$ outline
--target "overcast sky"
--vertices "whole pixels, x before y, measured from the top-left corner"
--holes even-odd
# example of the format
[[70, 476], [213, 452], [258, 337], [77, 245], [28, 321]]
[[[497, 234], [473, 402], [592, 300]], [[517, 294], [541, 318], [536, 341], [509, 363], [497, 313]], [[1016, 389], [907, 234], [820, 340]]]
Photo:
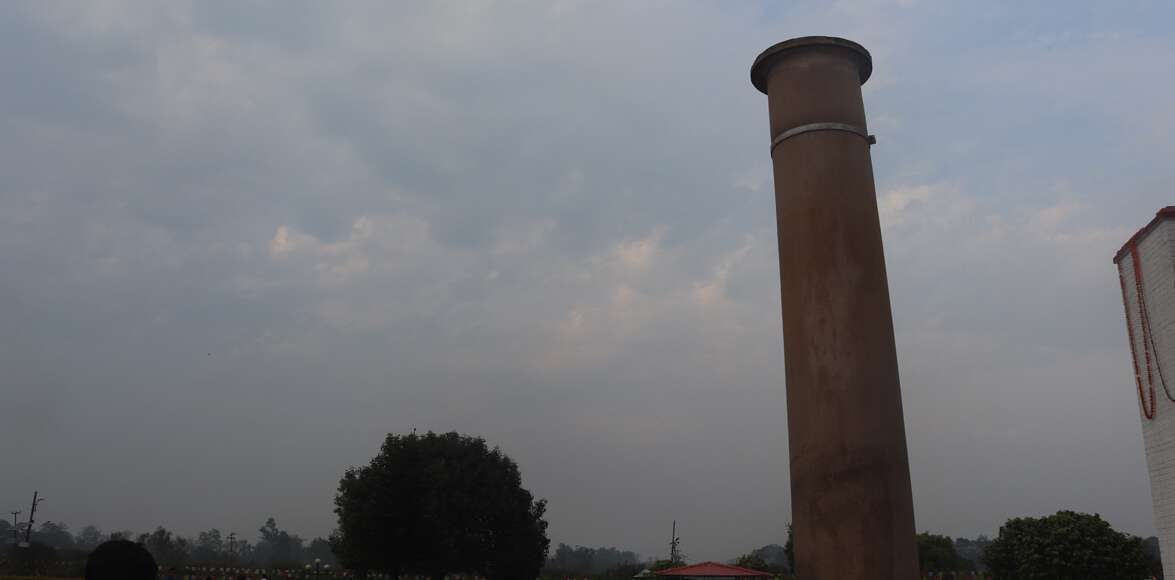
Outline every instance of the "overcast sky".
[[906, 0], [768, 3], [604, 2], [297, 3], [291, 2], [4, 2], [0, 13], [0, 509], [26, 509], [34, 488], [47, 497], [38, 518], [138, 531], [162, 524], [187, 534], [213, 527], [251, 537], [267, 516], [302, 536], [326, 535], [334, 525], [332, 495], [343, 469], [370, 460], [386, 433], [450, 429], [484, 436], [519, 462], [527, 488], [547, 500], [552, 541], [636, 550], [665, 557], [673, 518], [690, 559], [726, 558], [783, 538], [790, 517], [783, 361], [766, 98], [750, 86], [748, 68], [761, 49], [792, 36], [827, 34], [858, 40], [873, 53], [875, 73], [864, 89], [887, 252], [918, 528], [956, 536], [993, 535], [1006, 518], [1069, 509], [1102, 513], [1116, 528], [1154, 534], [1137, 406], [1112, 253], [1173, 197], [1175, 8], [1164, 2], [938, 2]]

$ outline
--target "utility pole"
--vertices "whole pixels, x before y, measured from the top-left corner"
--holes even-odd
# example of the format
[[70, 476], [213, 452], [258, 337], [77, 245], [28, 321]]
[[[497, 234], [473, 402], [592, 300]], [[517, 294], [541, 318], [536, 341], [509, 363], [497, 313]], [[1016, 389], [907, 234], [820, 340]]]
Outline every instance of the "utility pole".
[[9, 512], [13, 518], [13, 539], [14, 545], [19, 542], [19, 525], [17, 517], [23, 511], [19, 510]]
[[39, 503], [45, 501], [45, 498], [38, 498], [39, 492], [35, 491], [34, 494], [31, 506], [30, 514], [25, 532], [25, 540], [24, 542], [26, 548], [29, 543], [35, 520], [35, 515], [36, 509]]
[[229, 544], [229, 557], [230, 561], [234, 561], [235, 557], [235, 544], [236, 532], [230, 532], [228, 536]]
[[680, 538], [676, 536], [676, 521], [673, 519], [670, 548], [670, 561], [674, 563], [680, 563], [681, 558], [678, 549]]

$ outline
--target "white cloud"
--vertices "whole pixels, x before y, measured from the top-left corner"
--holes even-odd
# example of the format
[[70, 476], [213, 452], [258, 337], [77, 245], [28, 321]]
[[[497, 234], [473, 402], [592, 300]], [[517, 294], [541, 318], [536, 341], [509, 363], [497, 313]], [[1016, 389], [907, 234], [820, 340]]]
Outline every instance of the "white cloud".
[[895, 189], [886, 192], [879, 196], [878, 201], [879, 217], [884, 228], [900, 227], [906, 220], [908, 213], [920, 209], [915, 205], [929, 201], [934, 191], [930, 185], [921, 185], [913, 187]]
[[878, 197], [878, 211], [882, 229], [888, 232], [919, 227], [945, 227], [966, 219], [977, 209], [973, 199], [962, 194], [956, 185], [938, 183], [936, 184], [920, 184], [893, 188], [882, 192]]
[[744, 239], [743, 244], [736, 249], [722, 256], [712, 270], [712, 275], [707, 279], [693, 282], [693, 297], [696, 303], [704, 307], [715, 306], [728, 299], [726, 291], [733, 270], [742, 264], [753, 249], [754, 238], [748, 235]]
[[643, 238], [621, 242], [616, 245], [614, 251], [615, 261], [624, 268], [636, 271], [642, 271], [650, 268], [660, 252], [660, 241], [664, 233], [664, 228], [659, 227]]
[[384, 273], [405, 270], [444, 253], [432, 238], [426, 220], [402, 215], [386, 216], [361, 216], [354, 221], [347, 238], [333, 242], [325, 242], [311, 235], [295, 230], [288, 225], [279, 226], [268, 243], [268, 253], [274, 260], [285, 261], [297, 259], [310, 271], [315, 273], [319, 282], [329, 284], [341, 284], [353, 282], [355, 277], [365, 274], [374, 269]]

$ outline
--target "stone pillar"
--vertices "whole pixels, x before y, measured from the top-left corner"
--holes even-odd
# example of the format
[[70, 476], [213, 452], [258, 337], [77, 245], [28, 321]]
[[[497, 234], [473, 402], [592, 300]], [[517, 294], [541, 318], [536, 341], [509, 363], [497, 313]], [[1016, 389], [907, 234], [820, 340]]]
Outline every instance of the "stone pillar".
[[919, 577], [909, 470], [891, 310], [874, 183], [861, 87], [873, 71], [870, 54], [857, 43], [834, 37], [802, 37], [776, 44], [759, 55], [750, 71], [753, 85], [768, 96], [776, 202], [786, 376], [795, 557], [798, 580], [906, 580]]

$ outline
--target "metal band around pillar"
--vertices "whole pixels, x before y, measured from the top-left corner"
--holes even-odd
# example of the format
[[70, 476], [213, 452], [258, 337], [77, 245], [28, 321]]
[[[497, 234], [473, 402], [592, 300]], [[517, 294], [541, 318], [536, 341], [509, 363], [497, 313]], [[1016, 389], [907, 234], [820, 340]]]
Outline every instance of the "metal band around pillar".
[[805, 133], [821, 131], [839, 131], [851, 133], [859, 136], [866, 140], [869, 145], [875, 144], [876, 140], [875, 136], [869, 134], [862, 128], [852, 125], [842, 123], [830, 122], [820, 122], [807, 124], [795, 127], [783, 132], [772, 140], [770, 150], [771, 154], [777, 146], [784, 141], [792, 137]]

